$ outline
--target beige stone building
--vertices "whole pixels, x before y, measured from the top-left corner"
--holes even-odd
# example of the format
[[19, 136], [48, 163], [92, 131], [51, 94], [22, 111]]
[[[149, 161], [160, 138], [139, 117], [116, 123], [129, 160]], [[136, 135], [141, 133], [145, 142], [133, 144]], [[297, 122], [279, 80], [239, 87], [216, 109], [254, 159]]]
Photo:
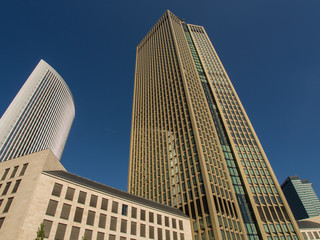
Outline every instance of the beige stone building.
[[315, 216], [317, 217], [305, 218], [307, 219], [298, 220], [297, 223], [303, 236], [304, 240], [311, 240], [320, 239], [320, 216]]
[[47, 239], [64, 240], [80, 240], [85, 235], [88, 240], [131, 240], [135, 239], [192, 240], [190, 221], [189, 218], [177, 209], [160, 204], [104, 185], [67, 172], [50, 150], [42, 151], [0, 163], [0, 239], [11, 240], [30, 240], [35, 238], [37, 230], [41, 223], [44, 223], [45, 235]]
[[157, 22], [137, 46], [134, 91], [128, 185], [128, 192], [180, 209], [190, 217], [195, 240], [217, 239], [222, 240], [248, 239], [253, 240], [295, 240], [302, 239], [299, 229], [279, 185], [275, 175], [247, 114], [205, 30], [202, 26], [187, 23], [182, 19], [167, 11]]

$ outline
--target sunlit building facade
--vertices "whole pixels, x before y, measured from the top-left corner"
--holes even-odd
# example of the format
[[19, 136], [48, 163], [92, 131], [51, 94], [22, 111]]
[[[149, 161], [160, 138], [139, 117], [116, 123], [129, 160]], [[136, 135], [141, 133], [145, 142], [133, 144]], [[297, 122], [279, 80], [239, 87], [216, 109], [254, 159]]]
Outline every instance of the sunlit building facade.
[[12, 102], [3, 115], [0, 120], [0, 161], [4, 161], [15, 158], [45, 149], [50, 149], [60, 160], [75, 114], [75, 108], [73, 98], [70, 89], [60, 75], [48, 64], [45, 61], [41, 60], [29, 77]]
[[130, 152], [128, 192], [180, 209], [191, 218], [194, 240], [217, 239], [226, 240], [245, 239], [292, 240], [301, 239], [301, 234], [262, 147], [237, 94], [211, 42], [202, 26], [189, 24], [167, 11], [144, 38], [137, 47]]
[[132, 240], [153, 239], [166, 240], [171, 239], [192, 240], [191, 226], [189, 218], [178, 209], [154, 202], [113, 188], [68, 172], [64, 168], [60, 162], [49, 149], [0, 163], [0, 239], [12, 240], [23, 239], [35, 239], [38, 227], [43, 223], [45, 239], [52, 240], [80, 240], [84, 239], [91, 240]]

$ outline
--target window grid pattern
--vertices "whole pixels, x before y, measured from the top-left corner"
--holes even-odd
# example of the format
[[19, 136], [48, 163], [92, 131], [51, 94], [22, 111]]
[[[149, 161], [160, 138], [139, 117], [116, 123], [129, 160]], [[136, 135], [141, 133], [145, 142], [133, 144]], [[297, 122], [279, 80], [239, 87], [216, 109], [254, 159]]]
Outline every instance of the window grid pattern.
[[[65, 198], [68, 189], [75, 189], [74, 186], [63, 185], [60, 196], [52, 195], [48, 202], [47, 210], [44, 221], [45, 228], [50, 228], [49, 232], [47, 236], [55, 236], [61, 234], [65, 234], [65, 238], [70, 238], [66, 235], [78, 236], [79, 232], [84, 233], [83, 230], [89, 231], [92, 237], [101, 237], [103, 233], [107, 238], [113, 232], [123, 234], [122, 239], [135, 239], [131, 237], [136, 236], [136, 239], [159, 239], [156, 229], [160, 229], [161, 232], [169, 231], [171, 238], [175, 235], [180, 236], [179, 240], [184, 238], [184, 222], [178, 218], [170, 217], [163, 214], [136, 206], [130, 204], [113, 198], [109, 198], [104, 195], [100, 195], [96, 193], [88, 192], [83, 189], [75, 190], [74, 194], [75, 196], [72, 201]], [[78, 197], [80, 193], [93, 196], [97, 202], [93, 208], [91, 200], [84, 203], [78, 203]], [[114, 212], [112, 207], [117, 206], [126, 206], [126, 215], [121, 211]], [[168, 218], [169, 223], [168, 227], [164, 225], [164, 217]], [[161, 221], [157, 223], [155, 220], [155, 212]], [[62, 185], [62, 182], [53, 184], [53, 188], [58, 185]], [[102, 201], [112, 203], [110, 204], [101, 204]], [[172, 231], [172, 221], [176, 226]], [[61, 229], [64, 231], [62, 233], [58, 233]], [[60, 227], [66, 225], [66, 229]], [[98, 231], [93, 230], [97, 227]], [[52, 226], [56, 226], [51, 229]]]
[[[221, 238], [239, 238], [243, 233], [241, 224], [240, 224], [238, 219], [240, 214], [234, 203], [235, 200], [234, 193], [230, 187], [231, 183], [230, 177], [228, 175], [227, 169], [222, 153], [221, 149], [218, 143], [219, 139], [210, 115], [210, 111], [206, 99], [206, 94], [203, 89], [201, 84], [202, 80], [197, 71], [197, 67], [191, 52], [180, 20], [173, 16], [174, 30], [181, 59], [185, 72], [185, 76], [190, 97], [192, 107], [195, 118], [195, 127], [196, 131], [199, 135], [201, 146], [200, 151], [202, 151], [203, 161], [206, 167], [204, 169], [205, 174], [210, 179], [207, 183], [208, 189], [212, 191], [213, 199], [210, 203], [215, 206], [215, 212], [212, 213], [217, 215], [213, 221], [220, 222], [213, 227], [220, 228]], [[199, 235], [194, 238], [204, 239], [209, 238], [210, 234], [209, 230], [206, 236], [206, 233], [197, 234]], [[198, 231], [198, 227], [197, 224], [193, 223], [193, 231]], [[209, 174], [212, 168], [214, 174]], [[211, 225], [211, 222], [206, 223]]]
[[190, 34], [190, 28], [188, 28], [186, 24], [183, 24], [184, 29], [193, 58], [199, 75], [200, 80], [202, 84], [210, 110], [214, 123], [218, 133], [219, 139], [224, 155], [225, 160], [227, 164], [231, 178], [238, 202], [240, 206], [240, 209], [247, 233], [248, 237], [253, 240], [260, 238], [257, 231], [256, 221], [252, 213], [252, 208], [248, 201], [249, 201], [248, 197], [245, 193], [243, 186], [242, 180], [238, 174], [238, 170], [235, 164], [234, 157], [230, 149], [230, 145], [223, 127], [216, 105], [216, 103], [213, 96], [206, 76], [203, 68], [200, 61], [199, 55], [196, 50], [195, 46]]
[[9, 213], [10, 213], [10, 208], [14, 201], [14, 197], [15, 195], [19, 190], [20, 186], [22, 183], [22, 178], [25, 173], [27, 169], [28, 163], [25, 163], [20, 165], [9, 168], [3, 169], [2, 173], [0, 170], [1, 181], [0, 179], [0, 217], [2, 220], [2, 224], [5, 220], [5, 216]]
[[[181, 23], [174, 15], [165, 14], [157, 23], [137, 47], [136, 69], [130, 153], [129, 182], [128, 192], [179, 208], [193, 219], [193, 230], [196, 239], [209, 239], [213, 234], [213, 227], [212, 222], [218, 222], [218, 214], [224, 222], [220, 228], [226, 233], [226, 237], [234, 237], [234, 239], [241, 239], [243, 225], [242, 227], [239, 221], [239, 210], [234, 203], [235, 199], [230, 178], [226, 177], [228, 172], [212, 121], [201, 85], [193, 80], [198, 77], [192, 58], [183, 54], [188, 47]], [[192, 99], [195, 122], [192, 122], [187, 101], [186, 90]], [[209, 185], [206, 176], [213, 166], [216, 181]], [[183, 71], [180, 64], [177, 52], [178, 50], [183, 60]], [[183, 82], [183, 73], [187, 79], [187, 86]], [[208, 210], [214, 205], [218, 211]], [[178, 42], [179, 49], [175, 49], [175, 41]], [[208, 159], [215, 159], [213, 164]], [[212, 193], [215, 197], [215, 203]]]
[[[253, 195], [255, 202], [253, 203], [257, 208], [261, 220], [265, 222], [265, 228], [259, 230], [273, 229], [267, 232], [268, 237], [276, 239], [282, 236], [290, 237], [294, 239], [298, 238], [292, 225], [292, 221], [287, 212], [288, 207], [283, 204], [282, 197], [279, 193], [280, 189], [279, 185], [251, 124], [233, 86], [224, 69], [221, 62], [212, 45], [203, 27], [188, 24], [188, 26], [198, 52], [201, 58], [201, 64], [205, 70], [205, 75], [209, 80], [213, 90], [211, 91], [216, 99], [217, 107], [225, 127], [228, 137], [232, 143], [230, 148], [225, 150], [227, 150], [225, 155], [232, 154], [236, 161], [238, 167], [243, 171], [244, 175], [246, 191]], [[230, 172], [234, 187], [238, 184], [239, 180], [236, 175], [237, 173], [230, 162], [226, 158]], [[235, 188], [236, 192], [241, 190]]]
[[59, 160], [60, 159], [75, 113], [73, 98], [69, 89], [64, 81], [55, 70], [42, 60], [41, 60], [2, 117], [0, 123], [1, 135], [0, 144], [0, 161], [4, 161], [15, 158], [50, 148]]

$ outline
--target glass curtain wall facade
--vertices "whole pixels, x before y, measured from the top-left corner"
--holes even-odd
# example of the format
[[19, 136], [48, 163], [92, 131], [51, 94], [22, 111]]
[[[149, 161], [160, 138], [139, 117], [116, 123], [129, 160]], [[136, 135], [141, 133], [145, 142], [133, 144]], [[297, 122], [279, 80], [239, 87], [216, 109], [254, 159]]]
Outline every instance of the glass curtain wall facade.
[[20, 90], [3, 115], [0, 120], [0, 162], [4, 161], [47, 149], [50, 149], [59, 160], [61, 158], [71, 126], [75, 116], [75, 107], [71, 91], [61, 76], [48, 64], [43, 60], [41, 60]]
[[320, 202], [313, 188], [311, 183], [307, 180], [302, 180], [297, 176], [290, 176], [282, 183], [281, 187], [284, 194], [295, 218], [297, 220], [318, 216], [320, 216]]
[[292, 240], [301, 238], [297, 225], [281, 191], [280, 187], [245, 111], [220, 60], [203, 27], [189, 24], [167, 11], [150, 31], [137, 47], [130, 155], [128, 186], [128, 192], [178, 208], [191, 217], [194, 239], [221, 239], [225, 240], [246, 239], [259, 239]]

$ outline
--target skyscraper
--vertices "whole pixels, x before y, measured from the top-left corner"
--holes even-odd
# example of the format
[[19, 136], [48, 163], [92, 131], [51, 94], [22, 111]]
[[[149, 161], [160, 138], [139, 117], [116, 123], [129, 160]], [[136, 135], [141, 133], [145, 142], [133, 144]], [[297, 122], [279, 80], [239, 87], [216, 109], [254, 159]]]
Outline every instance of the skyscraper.
[[41, 60], [29, 77], [12, 102], [5, 112], [0, 120], [0, 161], [4, 161], [15, 158], [45, 149], [50, 149], [60, 160], [75, 114], [75, 110], [73, 98], [70, 90], [65, 82], [59, 74], [49, 65], [45, 61]]
[[312, 183], [307, 180], [302, 180], [297, 176], [290, 176], [282, 183], [281, 187], [286, 198], [291, 208], [293, 214], [297, 220], [318, 216], [320, 216], [320, 201], [312, 187]]
[[193, 235], [196, 240], [213, 239], [276, 239], [301, 239], [301, 234], [256, 134], [231, 82], [222, 64], [203, 27], [189, 24], [167, 11], [144, 38], [137, 47], [130, 153], [128, 184], [128, 192], [178, 208], [192, 218]]

